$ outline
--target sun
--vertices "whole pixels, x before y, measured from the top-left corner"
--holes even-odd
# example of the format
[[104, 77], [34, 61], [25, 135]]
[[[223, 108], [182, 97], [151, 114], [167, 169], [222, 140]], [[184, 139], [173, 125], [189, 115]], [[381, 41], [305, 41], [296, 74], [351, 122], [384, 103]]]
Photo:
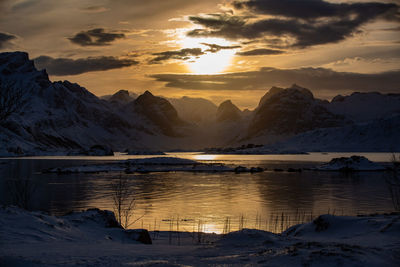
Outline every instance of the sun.
[[197, 38], [185, 37], [182, 41], [183, 48], [201, 48], [205, 53], [197, 58], [191, 59], [185, 62], [190, 71], [196, 74], [216, 74], [221, 73], [227, 70], [230, 65], [235, 54], [238, 49], [222, 49], [216, 52], [206, 51], [211, 49], [210, 47], [204, 44], [215, 44], [221, 46], [233, 46], [234, 44], [222, 38]]

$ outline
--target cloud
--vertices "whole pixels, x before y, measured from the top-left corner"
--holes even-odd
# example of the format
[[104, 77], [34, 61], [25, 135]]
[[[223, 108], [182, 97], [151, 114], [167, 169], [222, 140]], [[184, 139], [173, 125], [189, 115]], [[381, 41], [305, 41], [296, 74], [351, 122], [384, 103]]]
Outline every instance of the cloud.
[[279, 16], [283, 16], [291, 18], [297, 18], [307, 20], [312, 20], [320, 18], [330, 18], [334, 17], [339, 18], [346, 18], [351, 16], [362, 17], [366, 19], [375, 17], [391, 10], [396, 10], [399, 8], [396, 4], [373, 2], [355, 3], [357, 2], [349, 3], [333, 3], [321, 0], [247, 0], [243, 1], [234, 1], [233, 4], [234, 8], [241, 10], [246, 9], [255, 13]]
[[120, 39], [125, 38], [125, 34], [121, 33], [107, 32], [102, 28], [97, 28], [86, 31], [82, 31], [76, 34], [72, 37], [68, 39], [72, 42], [79, 45], [84, 46], [103, 46], [110, 45], [110, 43], [118, 39]]
[[197, 57], [204, 54], [204, 52], [200, 49], [202, 48], [185, 48], [185, 49], [170, 51], [166, 51], [158, 53], [151, 54], [157, 56], [155, 57], [148, 62], [151, 64], [158, 64], [162, 62], [163, 61], [167, 61], [171, 59], [184, 60], [190, 59], [192, 57]]
[[346, 72], [338, 72], [328, 69], [320, 68], [282, 69], [270, 68], [262, 68], [257, 71], [241, 72], [216, 75], [161, 74], [150, 75], [157, 81], [166, 83], [167, 87], [196, 90], [264, 90], [273, 86], [278, 86], [287, 87], [294, 83], [315, 90], [328, 90], [335, 94], [345, 91], [363, 91], [396, 92], [400, 93], [400, 71], [395, 71], [372, 74], [365, 74]]
[[235, 53], [238, 55], [245, 56], [249, 56], [266, 55], [275, 55], [284, 53], [284, 51], [280, 50], [270, 49], [266, 49], [260, 48], [262, 49], [256, 49], [245, 51]]
[[11, 40], [16, 39], [16, 36], [6, 33], [0, 32], [0, 49], [4, 48], [8, 45]]
[[190, 16], [189, 21], [202, 27], [187, 32], [187, 35], [193, 37], [222, 37], [228, 39], [240, 39], [251, 40], [268, 37], [271, 38], [284, 38], [290, 41], [288, 46], [300, 48], [321, 44], [333, 43], [341, 41], [360, 31], [360, 27], [367, 23], [378, 19], [391, 20], [399, 19], [399, 6], [395, 4], [379, 3], [353, 3], [349, 4], [343, 3], [338, 4], [326, 2], [321, 0], [267, 0], [263, 1], [259, 0], [250, 0], [252, 1], [239, 2], [237, 1], [233, 4], [235, 8], [241, 10], [245, 9], [249, 15], [245, 16], [232, 15], [228, 13], [220, 14], [211, 14], [204, 16]]
[[221, 50], [228, 50], [232, 49], [241, 48], [241, 46], [223, 46], [215, 44], [203, 43], [200, 44], [210, 47], [208, 48], [210, 49], [205, 50], [205, 52], [209, 52], [214, 53], [219, 52]]
[[103, 7], [105, 6], [88, 6], [90, 7], [82, 8], [81, 10], [82, 12], [87, 13], [102, 13], [107, 11], [110, 9]]
[[34, 59], [35, 64], [39, 69], [45, 68], [50, 75], [60, 76], [67, 75], [76, 75], [88, 72], [97, 71], [103, 71], [113, 69], [117, 69], [130, 66], [139, 64], [139, 62], [131, 59], [121, 59], [114, 57], [110, 56], [90, 57], [77, 59], [61, 58], [54, 58], [46, 56], [41, 56]]

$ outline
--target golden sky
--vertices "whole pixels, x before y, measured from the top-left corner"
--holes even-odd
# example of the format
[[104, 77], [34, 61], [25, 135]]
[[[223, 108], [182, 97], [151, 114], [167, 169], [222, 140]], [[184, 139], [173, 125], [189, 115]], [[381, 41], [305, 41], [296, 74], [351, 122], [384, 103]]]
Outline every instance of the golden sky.
[[0, 51], [27, 51], [38, 68], [46, 68], [52, 80], [67, 80], [78, 83], [97, 95], [110, 94], [122, 89], [140, 93], [150, 89], [154, 94], [170, 97], [192, 96], [208, 98], [217, 104], [229, 98], [241, 108], [254, 108], [263, 94], [273, 85], [286, 86], [296, 83], [312, 90], [316, 96], [329, 99], [340, 93], [344, 94], [354, 91], [400, 92], [398, 73], [400, 69], [400, 30], [399, 1], [373, 1], [273, 0], [241, 0], [237, 1], [211, 0], [196, 1], [182, 0], [57, 0], [1, 0], [0, 5]]

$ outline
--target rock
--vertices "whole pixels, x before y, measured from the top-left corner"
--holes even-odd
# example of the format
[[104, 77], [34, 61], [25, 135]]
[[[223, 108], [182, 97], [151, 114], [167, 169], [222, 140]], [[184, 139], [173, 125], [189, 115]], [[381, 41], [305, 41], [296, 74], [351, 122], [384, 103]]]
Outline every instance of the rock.
[[241, 166], [239, 166], [234, 169], [235, 173], [248, 172], [249, 172], [249, 169], [245, 167]]
[[251, 167], [250, 170], [251, 173], [258, 172], [262, 172], [265, 170], [263, 168], [259, 167]]
[[315, 230], [316, 232], [320, 232], [325, 230], [328, 229], [329, 225], [329, 222], [325, 221], [322, 216], [320, 216], [314, 220], [313, 223], [315, 226]]
[[126, 235], [131, 239], [142, 243], [145, 244], [152, 244], [152, 241], [149, 233], [148, 230], [144, 229], [128, 229], [130, 230], [125, 230]]
[[381, 165], [373, 162], [362, 156], [357, 156], [353, 155], [355, 156], [347, 157], [334, 158], [329, 162], [321, 165], [315, 168], [316, 170], [323, 171], [340, 171], [344, 172], [363, 171], [384, 171], [386, 168]]

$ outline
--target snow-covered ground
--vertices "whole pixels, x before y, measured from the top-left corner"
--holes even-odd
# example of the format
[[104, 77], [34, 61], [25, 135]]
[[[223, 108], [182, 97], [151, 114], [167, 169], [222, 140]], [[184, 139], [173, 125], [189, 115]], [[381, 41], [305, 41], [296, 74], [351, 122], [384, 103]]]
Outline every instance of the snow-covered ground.
[[352, 156], [350, 157], [346, 157], [334, 158], [329, 162], [321, 165], [315, 168], [315, 170], [324, 171], [383, 171], [387, 168], [377, 163], [373, 162], [362, 156]]
[[130, 233], [116, 226], [112, 213], [98, 210], [91, 210], [59, 217], [50, 216], [39, 212], [30, 212], [13, 207], [0, 208], [0, 266], [74, 266], [78, 265], [91, 266], [292, 266], [400, 266], [400, 214], [353, 217], [322, 215], [311, 222], [294, 226], [279, 235], [258, 230], [245, 229], [224, 235], [183, 232], [150, 232], [153, 244], [147, 245], [131, 239]]
[[148, 158], [131, 159], [122, 161], [100, 164], [83, 165], [70, 167], [54, 168], [43, 170], [43, 172], [52, 173], [88, 173], [111, 172], [119, 172], [132, 173], [137, 172], [141, 173], [146, 172], [175, 172], [179, 171], [190, 172], [260, 172], [264, 169], [257, 167], [253, 167], [249, 168], [240, 166], [230, 166], [220, 163], [204, 163], [188, 159], [172, 157], [154, 157]]

